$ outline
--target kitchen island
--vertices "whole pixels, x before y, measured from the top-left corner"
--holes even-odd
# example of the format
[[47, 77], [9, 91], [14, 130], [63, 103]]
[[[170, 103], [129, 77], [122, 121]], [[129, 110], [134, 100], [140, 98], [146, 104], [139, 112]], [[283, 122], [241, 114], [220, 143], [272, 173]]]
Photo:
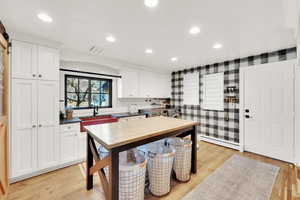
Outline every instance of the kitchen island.
[[[102, 186], [105, 193], [106, 199], [119, 200], [119, 153], [147, 143], [174, 136], [183, 137], [190, 135], [192, 140], [192, 167], [191, 169], [192, 173], [197, 173], [197, 139], [196, 126], [200, 123], [191, 121], [160, 116], [150, 118], [119, 122], [107, 124], [103, 124], [88, 126], [85, 127], [88, 133], [87, 140], [87, 167], [86, 186], [87, 190], [93, 189], [93, 174], [97, 172], [101, 180]], [[96, 142], [102, 145], [109, 151], [109, 155], [103, 159], [100, 159], [95, 143]], [[106, 179], [103, 168], [109, 166], [109, 180]]]

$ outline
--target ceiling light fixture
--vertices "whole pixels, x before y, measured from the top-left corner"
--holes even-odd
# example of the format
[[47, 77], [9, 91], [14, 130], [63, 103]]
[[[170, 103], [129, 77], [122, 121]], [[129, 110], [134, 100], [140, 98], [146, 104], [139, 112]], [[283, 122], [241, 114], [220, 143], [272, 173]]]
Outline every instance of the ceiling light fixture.
[[112, 43], [116, 41], [116, 38], [112, 36], [107, 36], [106, 39], [107, 41]]
[[223, 45], [219, 43], [215, 43], [213, 46], [214, 49], [219, 49], [223, 47]]
[[54, 20], [50, 17], [50, 16], [44, 13], [40, 13], [36, 16], [41, 20], [45, 22], [50, 23]]
[[194, 26], [190, 28], [189, 33], [193, 35], [195, 35], [199, 33], [200, 32], [200, 28], [198, 26]]
[[145, 53], [150, 54], [154, 53], [153, 52], [153, 50], [151, 49], [147, 49], [146, 48]]
[[146, 6], [152, 8], [152, 7], [156, 7], [158, 4], [158, 0], [144, 0], [145, 7]]
[[173, 57], [172, 56], [171, 61], [174, 62], [178, 61], [178, 58], [177, 57]]

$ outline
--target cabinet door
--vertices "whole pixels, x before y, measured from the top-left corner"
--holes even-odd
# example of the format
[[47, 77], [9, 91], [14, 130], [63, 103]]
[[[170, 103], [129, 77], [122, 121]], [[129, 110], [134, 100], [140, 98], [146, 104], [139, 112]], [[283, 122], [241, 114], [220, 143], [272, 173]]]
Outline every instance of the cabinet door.
[[58, 163], [59, 159], [59, 102], [58, 97], [59, 93], [58, 82], [54, 81], [38, 81], [38, 141], [38, 165], [40, 169], [50, 167]]
[[79, 133], [78, 134], [78, 159], [82, 159], [86, 158], [87, 144], [85, 143], [87, 143], [86, 139], [87, 141], [86, 136], [87, 138], [86, 132], [81, 132]]
[[159, 97], [158, 92], [158, 88], [162, 86], [158, 84], [157, 79], [158, 74], [152, 73], [153, 72], [140, 71], [139, 77], [140, 87], [140, 97], [145, 98], [152, 98]]
[[138, 72], [136, 71], [125, 71], [121, 73], [121, 75], [122, 77], [120, 81], [118, 81], [119, 85], [119, 97], [122, 98], [132, 98], [139, 97], [139, 83]]
[[36, 129], [37, 121], [37, 89], [36, 80], [12, 79], [12, 113], [11, 115], [12, 119], [11, 123], [12, 127], [11, 144], [11, 163], [12, 170], [11, 174], [13, 178], [14, 177], [30, 173], [37, 169], [37, 144], [37, 127]]
[[59, 51], [56, 49], [45, 47], [39, 46], [38, 49], [38, 75], [39, 79], [44, 80], [59, 80]]
[[11, 64], [12, 77], [14, 78], [35, 79], [36, 79], [37, 75], [37, 46], [29, 43], [13, 40], [12, 43], [12, 57]]
[[61, 163], [65, 163], [70, 162], [77, 160], [77, 132], [72, 131], [70, 132], [62, 132], [60, 135], [60, 144], [61, 148], [60, 155], [60, 159]]
[[171, 76], [169, 75], [160, 75], [159, 77], [156, 85], [159, 85], [159, 87], [157, 87], [157, 91], [160, 98], [170, 98], [171, 96]]

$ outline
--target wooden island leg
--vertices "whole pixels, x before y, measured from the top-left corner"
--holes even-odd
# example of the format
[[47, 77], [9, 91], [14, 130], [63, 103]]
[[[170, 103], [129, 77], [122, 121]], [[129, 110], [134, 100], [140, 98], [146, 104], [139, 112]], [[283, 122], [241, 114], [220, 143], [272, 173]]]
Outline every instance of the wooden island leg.
[[87, 167], [86, 172], [86, 189], [89, 190], [93, 188], [93, 175], [90, 175], [90, 169], [93, 165], [93, 156], [92, 151], [90, 145], [89, 145], [91, 140], [93, 140], [93, 139], [88, 133], [87, 135], [87, 154], [86, 169]]
[[197, 141], [198, 143], [197, 139], [197, 135], [196, 126], [193, 126], [193, 130], [191, 130], [192, 147], [192, 167], [191, 169], [192, 173], [196, 174], [197, 172]]
[[110, 199], [115, 200], [119, 200], [119, 151], [112, 149], [111, 152], [111, 161], [109, 177], [110, 177], [109, 185], [111, 197]]

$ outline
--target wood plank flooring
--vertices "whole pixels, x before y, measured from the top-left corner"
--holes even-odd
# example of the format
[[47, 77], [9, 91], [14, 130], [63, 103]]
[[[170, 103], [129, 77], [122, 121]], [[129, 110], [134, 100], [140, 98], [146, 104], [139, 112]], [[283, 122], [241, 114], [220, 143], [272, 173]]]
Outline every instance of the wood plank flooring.
[[[179, 183], [175, 181], [172, 182], [172, 190], [170, 194], [162, 198], [154, 197], [150, 195], [146, 195], [146, 200], [155, 200], [157, 199], [172, 200], [180, 199], [187, 193], [200, 183], [226, 160], [234, 154], [237, 154], [257, 160], [275, 165], [281, 168], [272, 192], [271, 200], [300, 200], [300, 169], [295, 167], [291, 164], [250, 153], [243, 153], [227, 148], [200, 141], [200, 149], [198, 153], [198, 172], [196, 175], [192, 175], [192, 179], [187, 183]], [[99, 178], [95, 175], [94, 180], [95, 182], [94, 189], [90, 191], [86, 191], [85, 186], [85, 163], [76, 165], [52, 172], [17, 183], [11, 185], [9, 191], [8, 200], [74, 200], [104, 200], [103, 192], [100, 186]]]

